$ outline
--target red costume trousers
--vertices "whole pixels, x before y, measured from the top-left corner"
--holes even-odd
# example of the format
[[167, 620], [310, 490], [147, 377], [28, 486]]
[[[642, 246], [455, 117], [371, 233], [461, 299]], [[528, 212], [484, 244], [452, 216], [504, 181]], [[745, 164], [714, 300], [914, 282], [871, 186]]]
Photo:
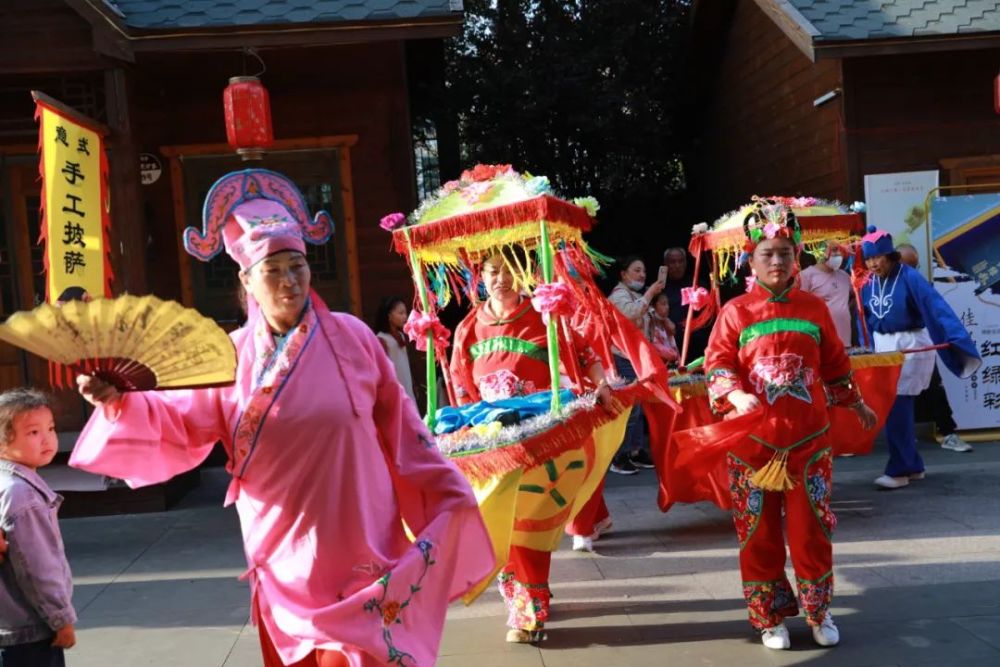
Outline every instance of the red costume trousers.
[[551, 596], [548, 583], [551, 563], [551, 552], [536, 550], [512, 544], [508, 562], [498, 575], [498, 587], [508, 610], [508, 627], [530, 631], [541, 630], [549, 614], [549, 602]]
[[566, 527], [566, 533], [570, 535], [589, 537], [596, 533], [596, 525], [610, 516], [603, 494], [604, 483], [603, 479], [591, 497], [572, 521]]
[[[303, 659], [287, 667], [349, 667], [349, 663], [346, 657], [342, 652], [333, 650], [322, 650], [316, 649]], [[257, 626], [262, 653], [264, 667], [286, 667], [282, 661], [268, 634], [264, 622], [259, 622]]]
[[[793, 475], [796, 487], [784, 492], [763, 492], [750, 481], [751, 476], [766, 462], [772, 452], [765, 450], [762, 457], [753, 456], [751, 464], [731, 452], [728, 456], [729, 484], [733, 502], [733, 515], [740, 546], [740, 564], [744, 594], [748, 607], [750, 622], [755, 628], [762, 629], [777, 626], [785, 617], [798, 615], [800, 604], [810, 625], [820, 625], [826, 614], [833, 594], [832, 551], [831, 536], [837, 520], [830, 508], [832, 466], [831, 449], [825, 446], [812, 446], [793, 451], [789, 469], [799, 471]], [[797, 582], [798, 604], [795, 592], [785, 574], [786, 551], [782, 517], [783, 508], [787, 538]]]

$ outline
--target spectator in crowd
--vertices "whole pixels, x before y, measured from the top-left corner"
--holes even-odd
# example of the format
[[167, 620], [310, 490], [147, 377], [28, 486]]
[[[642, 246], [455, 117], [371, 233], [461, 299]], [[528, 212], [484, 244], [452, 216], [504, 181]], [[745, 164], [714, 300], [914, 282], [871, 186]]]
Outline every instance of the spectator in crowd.
[[408, 308], [406, 302], [400, 297], [391, 296], [382, 300], [377, 311], [374, 330], [382, 346], [393, 365], [397, 379], [411, 400], [416, 401], [408, 351], [408, 341], [403, 329], [406, 323], [408, 315]]
[[852, 290], [850, 278], [846, 272], [841, 270], [844, 260], [844, 253], [840, 246], [828, 242], [822, 248], [823, 255], [819, 257], [816, 264], [803, 270], [800, 275], [800, 288], [821, 298], [829, 309], [838, 335], [845, 347], [851, 347], [851, 318], [850, 305]]
[[[663, 291], [668, 294], [670, 318], [676, 327], [675, 339], [680, 347], [683, 343], [684, 332], [688, 310], [688, 306], [682, 303], [682, 289], [692, 287], [693, 275], [689, 270], [688, 253], [684, 247], [670, 247], [663, 253], [663, 264], [666, 268], [666, 274]], [[711, 327], [707, 326], [691, 332], [686, 363], [702, 356], [707, 345]], [[708, 284], [703, 281], [699, 275], [698, 285], [708, 289]]]
[[[648, 331], [650, 317], [650, 306], [655, 297], [665, 288], [663, 283], [655, 280], [647, 289], [645, 264], [640, 257], [633, 255], [627, 257], [620, 263], [619, 282], [610, 293], [609, 300], [619, 311], [641, 331]], [[644, 427], [644, 416], [641, 404], [636, 404], [632, 409], [628, 420], [624, 439], [610, 467], [611, 472], [624, 475], [635, 475], [639, 468], [654, 468]], [[631, 381], [638, 378], [630, 362], [621, 350], [612, 347], [617, 374], [621, 379]]]
[[676, 327], [669, 317], [669, 298], [665, 292], [661, 292], [653, 298], [646, 336], [665, 364], [675, 364], [679, 358], [679, 353], [674, 336], [676, 331]]
[[37, 469], [50, 463], [58, 450], [54, 419], [48, 398], [37, 390], [15, 389], [0, 394], [0, 527], [9, 538], [9, 545], [3, 540], [3, 549], [10, 552], [8, 560], [0, 571], [0, 665], [20, 666], [61, 667], [65, 664], [63, 651], [75, 645], [74, 623], [78, 620], [72, 602], [72, 575], [65, 555], [57, 517], [61, 499], [38, 474]]
[[[943, 449], [959, 452], [971, 452], [974, 448], [957, 434], [957, 425], [938, 369], [935, 365], [928, 388], [917, 397], [916, 404], [916, 414], [931, 415], [935, 424], [937, 431], [943, 438], [941, 445]], [[911, 244], [903, 243], [897, 246], [897, 250], [900, 254], [900, 261], [916, 269], [920, 268], [919, 254], [916, 248]]]

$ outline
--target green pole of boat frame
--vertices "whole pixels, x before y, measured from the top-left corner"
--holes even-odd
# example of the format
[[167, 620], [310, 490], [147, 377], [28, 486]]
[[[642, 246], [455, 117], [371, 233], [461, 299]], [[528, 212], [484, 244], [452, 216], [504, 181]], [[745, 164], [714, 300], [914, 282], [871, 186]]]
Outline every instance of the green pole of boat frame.
[[[550, 315], [547, 327], [548, 360], [550, 373], [551, 391], [551, 401], [550, 410], [552, 414], [556, 414], [560, 410], [561, 404], [559, 393], [560, 389], [559, 359], [557, 320], [556, 315]], [[551, 283], [553, 279], [553, 255], [546, 222], [540, 221], [540, 234], [541, 238], [539, 249], [541, 257], [542, 272], [545, 283]]]
[[[436, 424], [437, 398], [437, 385], [435, 340], [432, 332], [428, 332], [427, 337], [426, 366], [426, 377], [427, 387], [425, 423], [432, 432]], [[429, 314], [429, 300], [423, 276], [422, 265], [411, 245], [408, 229], [404, 228], [404, 234], [407, 241], [407, 245], [413, 277], [424, 314]]]

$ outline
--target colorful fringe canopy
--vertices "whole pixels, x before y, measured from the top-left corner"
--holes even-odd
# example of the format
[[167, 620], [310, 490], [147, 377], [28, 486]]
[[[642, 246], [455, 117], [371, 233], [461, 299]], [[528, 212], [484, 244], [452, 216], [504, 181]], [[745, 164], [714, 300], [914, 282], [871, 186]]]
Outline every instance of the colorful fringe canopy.
[[[766, 197], [762, 199], [789, 205], [794, 212], [801, 230], [801, 239], [803, 250], [816, 254], [822, 244], [830, 242], [848, 244], [857, 240], [864, 232], [864, 217], [853, 209], [838, 203], [807, 197]], [[720, 217], [709, 230], [708, 225], [700, 225], [695, 227], [689, 249], [696, 256], [703, 252], [711, 252], [713, 256], [713, 279], [721, 282], [726, 279], [734, 280], [746, 241], [744, 222], [746, 217], [754, 208], [754, 204], [748, 204]]]

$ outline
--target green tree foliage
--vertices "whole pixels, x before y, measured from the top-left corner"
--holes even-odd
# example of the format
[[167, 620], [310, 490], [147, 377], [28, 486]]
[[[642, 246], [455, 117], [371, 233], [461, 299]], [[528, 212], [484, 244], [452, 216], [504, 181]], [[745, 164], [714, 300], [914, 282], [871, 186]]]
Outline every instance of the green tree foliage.
[[511, 163], [517, 168], [549, 176], [555, 186], [566, 195], [595, 194], [606, 209], [622, 208], [628, 200], [667, 197], [685, 187], [680, 157], [683, 129], [676, 126], [683, 102], [681, 95], [690, 1], [686, 0], [466, 0], [464, 34], [445, 43], [444, 103], [456, 121], [464, 166], [478, 162]]

